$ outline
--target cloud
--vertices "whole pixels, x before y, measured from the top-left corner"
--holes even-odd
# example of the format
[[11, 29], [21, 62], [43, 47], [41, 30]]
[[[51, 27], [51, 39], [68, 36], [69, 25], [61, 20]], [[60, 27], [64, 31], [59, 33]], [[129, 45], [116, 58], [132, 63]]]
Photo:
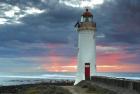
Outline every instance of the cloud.
[[6, 3], [1, 3], [0, 6], [1, 10], [0, 11], [1, 12], [0, 17], [0, 24], [18, 24], [22, 23], [20, 20], [20, 19], [29, 15], [35, 15], [40, 14], [46, 11], [44, 10], [42, 10], [38, 8], [25, 6], [24, 8], [19, 6], [20, 5], [13, 5]]
[[32, 58], [24, 57], [20, 57], [10, 58], [12, 57], [8, 58], [4, 57], [0, 57], [0, 66], [1, 68], [0, 69], [1, 73], [6, 72], [14, 73], [15, 71], [15, 73], [26, 72], [39, 72], [43, 71], [39, 66], [41, 65], [35, 62], [40, 60], [38, 59], [40, 58]]
[[[0, 11], [0, 57], [4, 58], [9, 57], [8, 60], [11, 58], [22, 57], [28, 57], [32, 58], [38, 56], [36, 57], [47, 56], [53, 56], [49, 58], [57, 57], [61, 58], [60, 63], [65, 62], [69, 62], [69, 58], [68, 60], [63, 59], [62, 57], [68, 58], [74, 57], [77, 55], [77, 41], [78, 33], [74, 31], [74, 26], [75, 22], [80, 19], [80, 17], [84, 10], [78, 6], [83, 4], [78, 0], [75, 4], [74, 0], [27, 0], [0, 0], [0, 6], [1, 10]], [[128, 0], [124, 1], [120, 0], [104, 0], [104, 2], [96, 7], [90, 9], [94, 16], [94, 20], [97, 24], [97, 51], [98, 57], [107, 56], [102, 58], [104, 59], [101, 64], [104, 64], [104, 61], [108, 59], [113, 60], [109, 57], [113, 57], [116, 63], [119, 62], [118, 59], [122, 61], [126, 64], [131, 63], [139, 64], [139, 59], [140, 53], [139, 55], [140, 31], [139, 23], [140, 24], [139, 18], [140, 14], [140, 6], [139, 8], [140, 0]], [[85, 2], [91, 3], [91, 6], [96, 4], [93, 0], [89, 0]], [[68, 66], [74, 66], [75, 62], [73, 65], [65, 65]], [[126, 60], [125, 56], [126, 57], [131, 59]], [[41, 61], [35, 60], [39, 63]], [[113, 53], [116, 54], [118, 55], [113, 55]], [[123, 53], [116, 53], [121, 52]], [[11, 61], [15, 62], [14, 60]], [[45, 61], [48, 62], [50, 61]]]
[[131, 72], [129, 73], [135, 72], [133, 73], [137, 72], [136, 73], [140, 71], [140, 65], [138, 64], [126, 64], [128, 65], [124, 64], [120, 64], [118, 65], [105, 65], [97, 66], [97, 71], [100, 72], [127, 72], [125, 73]]
[[139, 31], [140, 29], [138, 25], [140, 24], [140, 21], [136, 19], [139, 19], [140, 11], [139, 13], [140, 7], [138, 5], [140, 2], [137, 0], [134, 2], [132, 2], [132, 0], [123, 1], [121, 0], [114, 1], [116, 0], [112, 0], [112, 2], [104, 2], [106, 3], [99, 8], [101, 9], [96, 10], [95, 16], [97, 20], [98, 21], [97, 26], [99, 32], [104, 34], [105, 37], [98, 41], [103, 42], [100, 40], [103, 40], [109, 43], [110, 44], [116, 44], [120, 43], [120, 45], [123, 44], [139, 44]]
[[76, 63], [77, 61], [75, 57], [70, 57], [72, 58], [62, 56], [58, 56], [52, 55], [54, 56], [51, 56], [48, 58], [41, 59], [44, 61], [42, 62], [50, 62], [48, 63], [44, 63], [42, 66], [42, 67], [44, 70], [48, 70], [50, 72], [75, 72], [76, 70]]
[[59, 2], [64, 4], [68, 6], [75, 7], [83, 8], [88, 7], [92, 8], [96, 6], [97, 5], [103, 4], [104, 2], [104, 0], [59, 0]]

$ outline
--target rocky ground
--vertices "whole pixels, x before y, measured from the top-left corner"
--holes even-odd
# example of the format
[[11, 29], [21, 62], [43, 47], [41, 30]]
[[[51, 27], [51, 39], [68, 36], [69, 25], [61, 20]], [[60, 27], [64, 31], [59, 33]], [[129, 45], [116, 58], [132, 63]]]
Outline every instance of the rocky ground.
[[79, 85], [74, 86], [71, 84], [63, 84], [63, 83], [58, 85], [54, 84], [56, 85], [49, 85], [45, 83], [35, 84], [22, 85], [12, 86], [4, 86], [0, 87], [0, 94], [139, 94], [134, 91], [130, 90], [117, 87], [114, 87], [106, 85], [99, 83], [94, 83], [90, 81], [83, 81], [78, 84]]
[[84, 84], [81, 85], [75, 86], [63, 86], [63, 88], [68, 90], [69, 91], [71, 92], [69, 93], [76, 94], [117, 94], [116, 92], [100, 87], [99, 87], [95, 85], [95, 86]]
[[78, 86], [66, 86], [62, 88], [69, 90], [72, 94], [98, 94], [96, 90], [90, 90], [89, 92], [88, 88], [82, 88]]
[[102, 90], [95, 86], [96, 87], [92, 86], [92, 87], [89, 85], [81, 83], [79, 85], [75, 86], [71, 85], [72, 84], [68, 85], [62, 84], [62, 87], [59, 83], [59, 85], [48, 85], [45, 83], [42, 83], [38, 84], [32, 84], [24, 85], [10, 86], [6, 86], [0, 87], [0, 94], [107, 94], [109, 93], [98, 92], [100, 91], [104, 91]]
[[[85, 88], [83, 89], [87, 89], [88, 92], [90, 92], [90, 94], [139, 94], [139, 93], [133, 90], [125, 89], [126, 88], [117, 87], [109, 85], [108, 85], [101, 83], [94, 82], [90, 81], [84, 81], [80, 82], [77, 86], [83, 88], [81, 89]], [[87, 94], [89, 93], [84, 93]], [[95, 92], [97, 93], [94, 93]]]

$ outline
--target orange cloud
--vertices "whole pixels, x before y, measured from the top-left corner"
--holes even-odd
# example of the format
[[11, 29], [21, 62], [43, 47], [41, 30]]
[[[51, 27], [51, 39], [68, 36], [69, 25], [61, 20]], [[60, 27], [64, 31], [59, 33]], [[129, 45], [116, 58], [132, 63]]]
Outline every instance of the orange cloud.
[[[126, 62], [130, 60], [128, 59], [131, 59], [135, 57], [135, 55], [131, 55], [121, 52], [114, 52], [116, 53], [111, 53], [104, 55], [98, 55], [97, 58], [97, 65], [96, 63], [97, 67], [97, 72], [136, 72], [140, 71], [140, 65], [134, 64], [130, 64]], [[77, 58], [75, 57], [67, 57], [59, 56], [52, 55], [50, 56], [49, 57], [49, 61], [47, 57], [46, 63], [47, 62], [51, 62], [50, 63], [44, 64], [42, 65], [43, 69], [48, 71], [51, 72], [76, 72], [77, 64]]]
[[120, 64], [116, 65], [101, 65], [97, 66], [97, 71], [100, 72], [140, 72], [140, 65], [138, 64]]
[[130, 64], [129, 61], [135, 58], [136, 55], [132, 54], [128, 54], [123, 51], [117, 51], [119, 52], [107, 53], [109, 54], [98, 55], [97, 58], [97, 72], [135, 72], [140, 71], [140, 65], [134, 64]]
[[[136, 72], [140, 71], [140, 65], [136, 64], [129, 63], [130, 61], [131, 60], [135, 58], [135, 55], [133, 54], [128, 54], [124, 52], [126, 51], [121, 50], [121, 51], [117, 49], [115, 49], [112, 47], [98, 47], [98, 49], [99, 51], [99, 48], [103, 50], [102, 51], [97, 53], [96, 66], [97, 64], [97, 72]], [[51, 72], [76, 72], [77, 64], [77, 57], [70, 57], [60, 56], [56, 55], [54, 51], [52, 49], [49, 53], [49, 56], [45, 59], [42, 61], [47, 63], [45, 64], [43, 63], [42, 67], [43, 69], [48, 71]], [[51, 47], [51, 48], [55, 46], [53, 45], [49, 46]]]
[[44, 69], [50, 72], [75, 72], [76, 70], [76, 63], [77, 61], [75, 57], [70, 58], [66, 57], [58, 56], [50, 56], [49, 59], [50, 63], [48, 64], [49, 63], [45, 64], [42, 65], [43, 69]]

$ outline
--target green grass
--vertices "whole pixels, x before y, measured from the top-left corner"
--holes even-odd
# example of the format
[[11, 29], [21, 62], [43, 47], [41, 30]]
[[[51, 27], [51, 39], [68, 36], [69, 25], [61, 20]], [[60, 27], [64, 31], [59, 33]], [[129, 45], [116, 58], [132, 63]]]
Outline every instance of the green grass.
[[20, 92], [20, 94], [21, 94], [21, 92], [24, 92], [22, 94], [71, 94], [69, 91], [60, 87], [54, 86], [45, 86], [39, 85], [41, 86], [32, 87], [25, 89], [27, 90], [21, 91]]

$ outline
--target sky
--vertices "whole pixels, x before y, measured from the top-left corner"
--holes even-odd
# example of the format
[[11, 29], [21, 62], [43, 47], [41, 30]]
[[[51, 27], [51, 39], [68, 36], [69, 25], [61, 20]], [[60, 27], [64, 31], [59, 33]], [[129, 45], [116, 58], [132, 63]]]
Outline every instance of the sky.
[[76, 72], [77, 58], [77, 53], [78, 51], [77, 46], [77, 42], [78, 34], [74, 28], [75, 23], [79, 20], [87, 5], [94, 16], [94, 20], [97, 24], [96, 41], [97, 63], [96, 61], [97, 68], [97, 72], [140, 72], [140, 10], [140, 0], [0, 0], [0, 72], [20, 73], [43, 72]]

